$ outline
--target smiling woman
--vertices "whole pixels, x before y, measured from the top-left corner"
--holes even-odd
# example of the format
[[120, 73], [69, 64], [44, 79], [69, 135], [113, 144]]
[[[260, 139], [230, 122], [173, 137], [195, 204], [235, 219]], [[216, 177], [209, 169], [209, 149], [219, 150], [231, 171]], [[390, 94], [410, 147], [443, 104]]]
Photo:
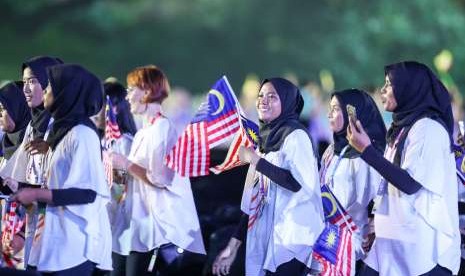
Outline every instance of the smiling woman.
[[241, 205], [244, 214], [235, 233], [224, 250], [217, 256], [212, 268], [214, 275], [227, 275], [240, 247], [246, 238], [246, 275], [254, 276], [263, 275], [301, 275], [311, 263], [311, 251], [317, 237], [323, 228], [323, 214], [316, 160], [308, 133], [298, 119], [303, 107], [303, 99], [298, 88], [287, 80], [280, 78], [272, 78], [264, 80], [257, 97], [256, 106], [260, 120], [259, 143], [258, 153], [248, 148], [241, 147], [239, 151], [240, 161], [251, 164], [249, 173], [255, 181], [245, 186]]

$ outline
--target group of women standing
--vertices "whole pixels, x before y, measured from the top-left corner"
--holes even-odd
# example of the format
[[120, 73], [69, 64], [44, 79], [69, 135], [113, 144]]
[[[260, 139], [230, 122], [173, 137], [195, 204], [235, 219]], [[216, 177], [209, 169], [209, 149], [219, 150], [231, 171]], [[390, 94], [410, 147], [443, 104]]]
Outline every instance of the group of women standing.
[[[460, 266], [460, 240], [458, 216], [458, 193], [454, 157], [452, 152], [454, 127], [449, 93], [428, 67], [418, 62], [402, 62], [385, 67], [385, 84], [380, 93], [384, 109], [393, 113], [393, 123], [387, 131], [375, 102], [366, 92], [354, 88], [332, 93], [328, 116], [334, 141], [322, 157], [319, 181], [316, 177], [318, 172], [309, 138], [297, 121], [301, 111], [301, 97], [297, 87], [282, 79], [269, 79], [262, 82], [256, 105], [260, 122], [260, 146], [258, 150], [242, 149], [241, 159], [257, 170], [253, 174], [257, 180], [244, 188], [252, 187], [247, 204], [242, 204], [244, 215], [235, 233], [224, 250], [217, 256], [212, 269], [215, 275], [227, 275], [240, 245], [246, 242], [246, 275], [298, 275], [317, 274], [328, 267], [318, 267], [312, 257], [312, 249], [324, 225], [320, 185], [327, 185], [358, 227], [353, 236], [353, 250], [357, 261], [357, 275], [456, 275]], [[357, 117], [348, 113], [347, 104], [355, 107]], [[346, 274], [356, 274], [354, 269]]]
[[[152, 261], [158, 253], [172, 249], [176, 252], [187, 251], [201, 255], [205, 252], [191, 190], [189, 179], [178, 175], [163, 165], [163, 157], [175, 142], [177, 136], [174, 126], [162, 113], [161, 104], [168, 95], [169, 89], [168, 79], [160, 69], [154, 66], [146, 66], [135, 69], [128, 74], [128, 96], [123, 86], [113, 83], [102, 84], [97, 77], [82, 66], [64, 63], [59, 59], [48, 57], [36, 57], [22, 64], [23, 82], [10, 83], [0, 89], [0, 98], [2, 106], [1, 126], [5, 133], [2, 146], [4, 154], [1, 170], [3, 181], [2, 193], [11, 194], [8, 200], [2, 200], [4, 214], [2, 224], [2, 266], [21, 268], [39, 272], [43, 275], [92, 275], [96, 273], [118, 275], [136, 275], [155, 274], [157, 269]], [[118, 124], [123, 134], [112, 147], [113, 153], [102, 152], [101, 133], [90, 119], [102, 110], [105, 92], [113, 100]], [[101, 154], [110, 154], [116, 174], [113, 183], [107, 184]], [[132, 114], [139, 114], [143, 119], [143, 127], [136, 132]], [[22, 208], [26, 209], [24, 217], [20, 215]]]
[[[352, 236], [358, 275], [451, 275], [457, 273], [460, 265], [460, 239], [457, 208], [458, 196], [453, 150], [453, 126], [450, 95], [429, 68], [417, 62], [402, 62], [385, 67], [386, 83], [380, 91], [384, 109], [393, 112], [393, 123], [387, 131], [375, 102], [368, 93], [355, 88], [332, 93], [328, 116], [334, 142], [326, 151], [319, 166], [308, 132], [298, 120], [304, 103], [298, 87], [283, 78], [270, 78], [263, 81], [258, 92], [256, 104], [260, 125], [258, 150], [241, 147], [239, 154], [241, 161], [250, 164], [241, 205], [243, 215], [236, 231], [226, 247], [217, 257], [212, 268], [213, 275], [227, 275], [241, 244], [246, 246], [246, 275], [304, 275], [320, 271], [321, 267], [312, 256], [313, 247], [326, 225], [320, 185], [326, 185], [357, 226]], [[164, 157], [179, 137], [173, 124], [163, 113], [161, 104], [169, 95], [169, 81], [161, 69], [152, 65], [135, 68], [127, 76], [127, 92], [120, 83], [107, 83], [103, 86], [97, 77], [81, 66], [63, 63], [59, 58], [37, 57], [25, 62], [22, 67], [23, 83], [10, 83], [0, 89], [1, 118], [0, 124], [5, 134], [2, 143], [4, 155], [0, 170], [4, 185], [2, 194], [14, 192], [8, 201], [2, 200], [3, 210], [24, 210], [24, 219], [18, 214], [15, 219], [24, 223], [11, 224], [8, 214], [2, 222], [2, 257], [5, 265], [18, 265], [50, 275], [92, 275], [96, 270], [111, 271], [111, 275], [155, 275], [163, 252], [205, 253], [189, 180], [163, 165]], [[122, 136], [111, 145], [112, 151], [102, 151], [102, 136], [90, 118], [102, 110], [105, 94], [111, 99]], [[114, 170], [114, 183], [106, 183], [102, 155], [108, 156]], [[132, 114], [142, 119], [142, 127], [137, 131]], [[356, 117], [347, 111], [347, 105], [355, 107]]]

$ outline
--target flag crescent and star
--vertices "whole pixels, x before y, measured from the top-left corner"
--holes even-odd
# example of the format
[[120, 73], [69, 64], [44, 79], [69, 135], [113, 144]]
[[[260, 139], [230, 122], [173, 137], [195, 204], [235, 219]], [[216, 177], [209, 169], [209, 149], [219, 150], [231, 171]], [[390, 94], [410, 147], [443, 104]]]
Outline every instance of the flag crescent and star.
[[218, 91], [214, 89], [211, 89], [209, 92], [209, 93], [217, 98], [219, 104], [218, 109], [211, 115], [216, 115], [220, 113], [223, 110], [225, 103], [223, 95]]

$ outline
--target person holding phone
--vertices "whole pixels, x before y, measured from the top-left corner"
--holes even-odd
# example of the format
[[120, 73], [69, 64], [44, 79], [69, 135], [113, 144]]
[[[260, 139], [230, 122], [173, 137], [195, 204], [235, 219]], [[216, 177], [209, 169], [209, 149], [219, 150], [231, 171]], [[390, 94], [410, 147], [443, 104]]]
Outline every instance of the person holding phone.
[[384, 156], [378, 152], [361, 122], [349, 123], [346, 135], [351, 146], [361, 153], [361, 158], [380, 173], [384, 179], [378, 190], [375, 205], [374, 224], [376, 236], [373, 246], [364, 262], [366, 265], [360, 275], [450, 275], [458, 273], [460, 262], [460, 240], [457, 201], [458, 195], [454, 156], [452, 152], [453, 136], [453, 120], [450, 95], [442, 83], [426, 65], [412, 61], [408, 61], [385, 66], [385, 84], [381, 91], [381, 97], [385, 110], [393, 112], [393, 122], [387, 134], [388, 145]]
[[350, 146], [346, 137], [349, 121], [354, 122], [359, 120], [370, 135], [371, 140], [377, 152], [382, 153], [385, 147], [386, 128], [381, 115], [372, 97], [363, 90], [352, 89], [334, 92], [331, 97], [328, 115], [331, 129], [333, 133], [333, 142], [327, 149], [322, 157], [320, 173], [320, 182], [327, 185], [358, 227], [354, 237], [355, 244], [354, 248], [357, 261], [364, 257], [369, 245], [369, 215], [367, 206], [375, 196], [381, 177], [377, 171], [361, 159], [359, 151]]

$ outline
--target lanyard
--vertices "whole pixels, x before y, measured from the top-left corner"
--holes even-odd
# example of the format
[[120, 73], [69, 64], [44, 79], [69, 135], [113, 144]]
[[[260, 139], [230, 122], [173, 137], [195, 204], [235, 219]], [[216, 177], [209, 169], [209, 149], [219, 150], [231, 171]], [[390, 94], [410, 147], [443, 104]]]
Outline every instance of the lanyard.
[[[350, 145], [346, 145], [342, 150], [339, 155], [337, 159], [333, 169], [330, 175], [329, 180], [330, 184], [332, 182], [334, 175], [338, 166], [346, 151], [348, 150], [349, 146]], [[321, 174], [320, 181], [323, 185], [326, 183], [325, 178], [326, 174], [333, 157], [334, 157], [334, 153], [333, 155], [328, 162], [326, 166], [326, 163]]]
[[156, 122], [156, 120], [162, 116], [163, 115], [159, 112], [158, 111], [155, 115], [148, 120], [149, 124], [152, 125]]

